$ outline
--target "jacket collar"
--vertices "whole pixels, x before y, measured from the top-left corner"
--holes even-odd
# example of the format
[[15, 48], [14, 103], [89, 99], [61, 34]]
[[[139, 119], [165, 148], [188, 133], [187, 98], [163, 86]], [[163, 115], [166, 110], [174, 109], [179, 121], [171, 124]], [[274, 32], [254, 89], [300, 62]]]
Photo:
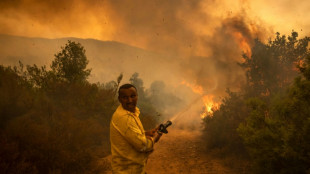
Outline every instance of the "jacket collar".
[[137, 106], [134, 113], [127, 110], [123, 108], [121, 104], [120, 104], [117, 109], [120, 113], [120, 114], [124, 115], [122, 114], [126, 115], [124, 114], [128, 115], [126, 114], [131, 115], [137, 117], [139, 117], [140, 111], [138, 107]]

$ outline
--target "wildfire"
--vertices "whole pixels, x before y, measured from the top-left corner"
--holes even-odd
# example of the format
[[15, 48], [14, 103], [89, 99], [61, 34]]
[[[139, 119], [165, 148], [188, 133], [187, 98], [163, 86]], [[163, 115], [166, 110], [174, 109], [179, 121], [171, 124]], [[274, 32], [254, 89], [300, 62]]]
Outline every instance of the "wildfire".
[[243, 36], [240, 32], [234, 32], [233, 35], [238, 42], [239, 45], [243, 52], [249, 57], [251, 57], [252, 53], [251, 51], [251, 47], [249, 42], [247, 38]]
[[213, 98], [215, 97], [212, 95], [206, 95], [204, 96], [203, 97], [203, 101], [205, 106], [203, 107], [205, 107], [205, 111], [200, 115], [202, 117], [200, 118], [205, 118], [207, 116], [212, 116], [214, 111], [218, 109], [219, 109], [220, 104], [213, 101], [215, 100]]
[[185, 81], [183, 81], [182, 84], [187, 86], [191, 88], [193, 92], [198, 94], [203, 95], [202, 100], [204, 104], [204, 110], [202, 114], [200, 114], [200, 117], [203, 118], [207, 116], [212, 116], [214, 111], [218, 109], [219, 109], [220, 103], [218, 103], [214, 101], [214, 96], [210, 94], [208, 95], [204, 95], [204, 91], [202, 86], [195, 84], [189, 83]]

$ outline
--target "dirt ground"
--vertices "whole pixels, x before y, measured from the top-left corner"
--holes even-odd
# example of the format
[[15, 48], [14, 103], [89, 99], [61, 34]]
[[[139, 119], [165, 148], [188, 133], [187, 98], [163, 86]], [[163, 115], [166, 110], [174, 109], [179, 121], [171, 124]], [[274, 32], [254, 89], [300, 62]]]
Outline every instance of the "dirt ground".
[[150, 155], [147, 166], [147, 174], [156, 174], [160, 173], [171, 174], [223, 174], [221, 173], [230, 174], [234, 173], [224, 166], [217, 160], [211, 158], [205, 151], [200, 136], [200, 131], [190, 131], [175, 129], [171, 129], [168, 134], [164, 135], [163, 136], [158, 144], [156, 144], [154, 152]]
[[[218, 159], [212, 158], [205, 150], [203, 144], [200, 137], [201, 133], [200, 131], [189, 131], [177, 129], [170, 129], [168, 134], [164, 134], [160, 140], [155, 146], [155, 150], [149, 157], [146, 169], [147, 174], [234, 174], [245, 173], [231, 169], [224, 165], [222, 161]], [[111, 171], [107, 172], [110, 174]]]

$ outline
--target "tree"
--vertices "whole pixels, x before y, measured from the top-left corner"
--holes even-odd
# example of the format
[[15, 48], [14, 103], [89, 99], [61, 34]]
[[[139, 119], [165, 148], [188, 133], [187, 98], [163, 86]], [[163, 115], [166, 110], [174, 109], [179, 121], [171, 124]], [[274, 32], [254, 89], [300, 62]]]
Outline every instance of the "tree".
[[129, 80], [131, 84], [135, 86], [137, 90], [139, 99], [138, 102], [138, 108], [144, 108], [140, 110], [141, 112], [140, 118], [144, 128], [145, 129], [147, 130], [155, 127], [158, 121], [156, 117], [157, 109], [154, 108], [154, 106], [150, 100], [146, 95], [145, 89], [143, 85], [143, 81], [140, 77], [139, 79], [139, 75], [136, 71], [131, 77]]
[[122, 80], [123, 76], [123, 73], [122, 73], [118, 76], [117, 81], [117, 85], [115, 89], [115, 96], [117, 96], [118, 89]]
[[0, 65], [0, 99], [1, 97], [0, 106], [0, 129], [10, 120], [23, 114], [27, 113], [32, 107], [34, 98], [33, 96], [33, 92], [30, 87], [31, 86], [24, 77], [22, 77], [18, 74], [21, 74], [22, 64], [20, 64], [20, 70], [16, 67], [13, 68]]
[[62, 80], [68, 81], [69, 83], [86, 81], [86, 80], [90, 74], [91, 70], [92, 69], [86, 69], [88, 62], [87, 58], [85, 54], [85, 50], [83, 46], [79, 43], [76, 43], [72, 41], [68, 40], [68, 43], [64, 46], [66, 47], [61, 47], [62, 49], [59, 53], [55, 54], [55, 59], [52, 63], [51, 67], [53, 72]]
[[145, 98], [145, 93], [143, 84], [143, 80], [140, 78], [139, 77], [139, 73], [135, 72], [131, 77], [129, 80], [131, 84], [135, 86], [137, 90], [139, 98], [139, 100], [144, 100]]
[[[254, 46], [251, 48], [252, 53], [251, 57], [243, 55], [245, 61], [242, 65], [246, 73], [247, 83], [240, 91], [233, 95], [229, 93], [229, 98], [225, 98], [219, 110], [214, 112], [213, 117], [206, 117], [204, 121], [205, 127], [206, 140], [208, 145], [217, 147], [235, 149], [243, 144], [251, 158], [252, 169], [254, 173], [309, 173], [310, 155], [310, 148], [309, 144], [310, 140], [310, 104], [309, 100], [310, 96], [310, 51], [308, 45], [310, 40], [309, 37], [298, 39], [298, 32], [293, 32], [289, 37], [277, 33], [275, 39], [265, 44], [256, 38]], [[298, 73], [302, 73], [302, 77], [297, 77]], [[232, 152], [235, 150], [230, 150], [227, 152]]]
[[[302, 61], [300, 65], [298, 65], [298, 67], [300, 71], [307, 80], [310, 80], [310, 55], [309, 50], [308, 50], [308, 54], [304, 54], [304, 59], [302, 59]], [[309, 37], [305, 37], [307, 38], [304, 38], [305, 42], [304, 41], [301, 49], [303, 50], [308, 49], [308, 41], [309, 43], [310, 39]]]
[[170, 92], [163, 81], [153, 81], [155, 82], [151, 83], [150, 88], [146, 90], [146, 95], [149, 100], [159, 113], [158, 112], [158, 116], [168, 117], [175, 114], [180, 111], [179, 110], [184, 104], [182, 100], [175, 95]]
[[[271, 91], [270, 99], [268, 102], [260, 97], [250, 98], [247, 99], [248, 107], [250, 111], [245, 122], [240, 124], [238, 131], [244, 142], [252, 159], [256, 173], [310, 173], [310, 144], [309, 146], [310, 138], [310, 80], [309, 76], [310, 68], [310, 50], [307, 48], [309, 40], [307, 37], [298, 41], [296, 40], [297, 34], [293, 33], [285, 47], [277, 47], [278, 43], [285, 44], [285, 39], [279, 37], [273, 42], [278, 49], [274, 49], [272, 55], [282, 55], [281, 71], [285, 74], [291, 66], [285, 63], [294, 60], [298, 60], [298, 69], [303, 76], [296, 77], [293, 84], [279, 92]], [[275, 87], [280, 88], [280, 82]], [[299, 43], [294, 48], [295, 43]]]
[[212, 116], [207, 116], [203, 119], [204, 123], [204, 137], [206, 144], [209, 149], [213, 149], [218, 148], [223, 149], [224, 154], [228, 152], [231, 154], [238, 154], [240, 157], [245, 154], [245, 148], [243, 144], [242, 140], [238, 134], [237, 129], [240, 123], [244, 121], [245, 117], [244, 113], [246, 113], [246, 107], [244, 101], [244, 97], [240, 93], [232, 92], [229, 90], [227, 90], [228, 96], [223, 99], [219, 110], [215, 110]]
[[254, 46], [252, 49], [252, 53], [251, 57], [243, 55], [245, 62], [241, 65], [245, 68], [247, 77], [247, 91], [249, 97], [266, 96], [270, 96], [270, 94], [286, 87], [290, 84], [297, 75], [297, 71], [296, 66], [304, 59], [307, 54], [307, 45], [310, 39], [306, 37], [306, 38], [297, 40], [298, 33], [293, 31], [290, 36], [280, 35], [280, 33], [276, 33], [276, 37], [274, 40], [270, 40], [267, 44], [262, 43], [260, 40], [256, 39]]

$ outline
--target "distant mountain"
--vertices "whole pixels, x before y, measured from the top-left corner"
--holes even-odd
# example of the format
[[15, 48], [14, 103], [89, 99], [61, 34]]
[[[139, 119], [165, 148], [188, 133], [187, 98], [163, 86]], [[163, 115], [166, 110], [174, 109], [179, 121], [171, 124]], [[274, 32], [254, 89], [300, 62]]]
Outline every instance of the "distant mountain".
[[124, 80], [128, 80], [131, 75], [135, 72], [138, 72], [143, 80], [148, 84], [155, 80], [160, 80], [169, 81], [169, 78], [174, 79], [173, 71], [177, 70], [173, 60], [163, 55], [121, 43], [112, 41], [103, 41], [91, 39], [69, 38], [52, 39], [40, 38], [34, 38], [5, 35], [0, 35], [0, 64], [7, 65], [17, 65], [19, 60], [26, 65], [33, 64], [50, 66], [55, 54], [59, 52], [64, 45], [70, 40], [78, 42], [82, 44], [86, 51], [86, 55], [89, 61], [89, 66], [92, 70], [90, 81], [95, 82], [107, 82], [111, 80], [115, 80], [120, 73], [124, 72]]

